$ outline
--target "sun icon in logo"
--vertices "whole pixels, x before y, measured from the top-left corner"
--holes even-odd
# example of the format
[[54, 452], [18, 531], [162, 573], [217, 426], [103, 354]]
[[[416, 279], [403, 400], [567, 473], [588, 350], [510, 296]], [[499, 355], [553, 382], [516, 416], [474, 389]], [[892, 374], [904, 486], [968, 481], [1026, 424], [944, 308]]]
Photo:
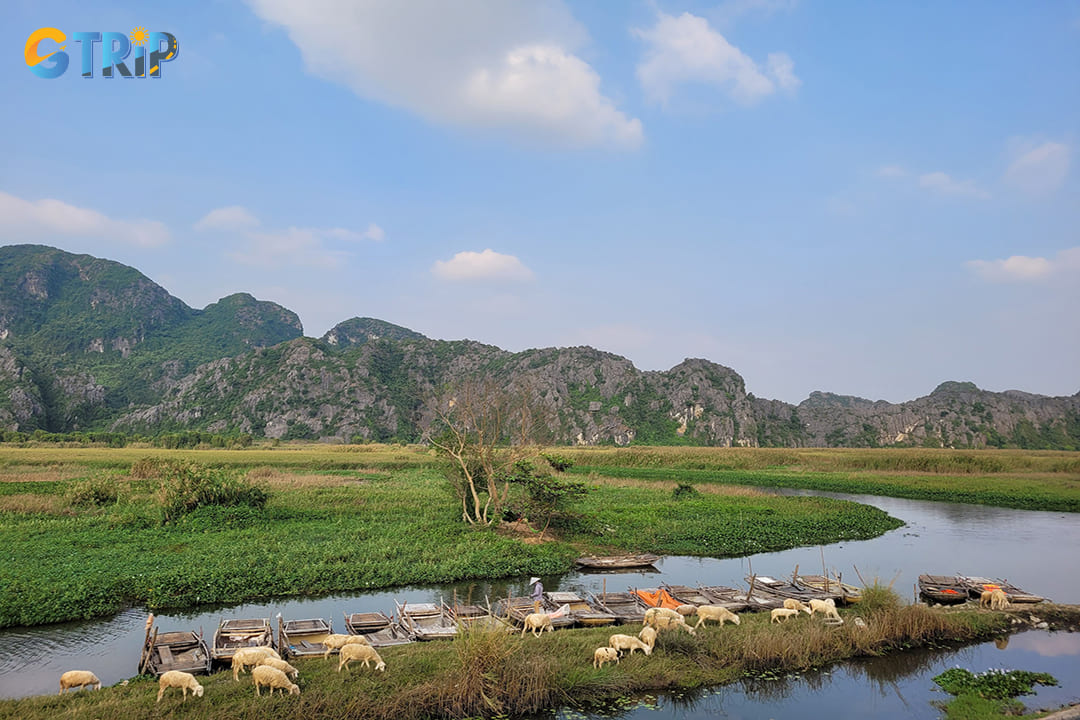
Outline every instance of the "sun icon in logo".
[[136, 27], [130, 32], [129, 37], [133, 45], [140, 46], [145, 45], [148, 40], [148, 34], [144, 27]]

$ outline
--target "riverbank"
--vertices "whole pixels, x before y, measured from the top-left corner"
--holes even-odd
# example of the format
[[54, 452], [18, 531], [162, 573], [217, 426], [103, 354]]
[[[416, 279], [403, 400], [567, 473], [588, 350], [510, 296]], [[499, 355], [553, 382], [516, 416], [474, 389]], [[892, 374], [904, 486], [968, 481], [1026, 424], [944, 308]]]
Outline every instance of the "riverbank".
[[[222, 720], [226, 718], [319, 717], [329, 720], [376, 719], [421, 720], [425, 718], [514, 715], [562, 705], [582, 706], [612, 701], [628, 694], [694, 688], [727, 683], [745, 676], [763, 677], [824, 667], [842, 660], [937, 644], [972, 641], [998, 636], [1012, 628], [1012, 615], [967, 608], [945, 610], [902, 604], [887, 595], [885, 600], [841, 611], [846, 623], [833, 627], [805, 616], [780, 624], [770, 624], [768, 613], [742, 614], [742, 624], [702, 627], [695, 638], [681, 631], [662, 632], [652, 656], [637, 653], [598, 670], [592, 667], [593, 648], [605, 645], [612, 632], [635, 632], [639, 627], [560, 630], [540, 637], [477, 633], [444, 642], [417, 643], [380, 650], [388, 668], [384, 674], [361, 668], [338, 674], [336, 658], [299, 660], [301, 696], [255, 698], [248, 675], [237, 684], [226, 670], [203, 679], [205, 697], [185, 701], [170, 695], [156, 705], [156, 680], [140, 679], [99, 691], [0, 702], [0, 719], [43, 720], [61, 716], [75, 720], [106, 717], [151, 718], [166, 713], [176, 717]], [[1040, 613], [1072, 625], [1080, 624], [1080, 608], [1061, 606], [1056, 611], [1047, 606]], [[854, 618], [862, 617], [867, 627], [858, 627]]]
[[[338, 593], [396, 586], [556, 574], [570, 569], [579, 554], [619, 551], [722, 557], [874, 537], [902, 523], [877, 508], [826, 498], [783, 498], [717, 485], [679, 496], [663, 483], [590, 483], [591, 490], [544, 533], [526, 523], [477, 528], [461, 522], [459, 503], [427, 453], [388, 449], [370, 453], [315, 450], [188, 451], [175, 453], [176, 459], [230, 460], [229, 473], [267, 492], [266, 506], [203, 507], [163, 525], [162, 481], [150, 472], [131, 472], [133, 465], [150, 466], [131, 450], [55, 449], [48, 453], [35, 449], [0, 450], [0, 628], [105, 616], [130, 603], [154, 610], [237, 603], [270, 597]], [[381, 469], [380, 462], [400, 465], [400, 469]], [[164, 450], [153, 457], [172, 459]]]

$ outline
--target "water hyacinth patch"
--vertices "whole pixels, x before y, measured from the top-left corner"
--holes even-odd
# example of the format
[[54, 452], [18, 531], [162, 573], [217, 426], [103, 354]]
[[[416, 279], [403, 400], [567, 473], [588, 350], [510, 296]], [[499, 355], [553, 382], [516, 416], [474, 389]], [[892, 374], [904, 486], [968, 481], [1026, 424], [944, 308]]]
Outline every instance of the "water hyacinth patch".
[[1049, 674], [1018, 670], [992, 669], [976, 674], [962, 668], [954, 667], [933, 678], [934, 682], [949, 694], [956, 695], [970, 694], [989, 699], [1005, 699], [1033, 693], [1035, 684], [1050, 686], [1058, 684], [1057, 680]]

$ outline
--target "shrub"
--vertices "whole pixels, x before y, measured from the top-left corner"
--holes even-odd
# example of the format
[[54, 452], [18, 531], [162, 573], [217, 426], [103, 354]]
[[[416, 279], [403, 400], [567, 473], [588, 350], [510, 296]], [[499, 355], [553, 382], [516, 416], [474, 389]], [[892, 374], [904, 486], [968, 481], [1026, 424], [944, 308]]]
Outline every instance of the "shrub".
[[687, 499], [699, 495], [698, 491], [690, 483], [680, 483], [672, 490], [672, 498], [675, 500]]
[[901, 601], [897, 593], [890, 588], [875, 581], [873, 584], [862, 589], [857, 607], [861, 614], [871, 615], [879, 612], [895, 610], [901, 606]]
[[175, 522], [185, 515], [201, 507], [217, 506], [226, 507], [247, 506], [259, 510], [264, 508], [269, 496], [266, 491], [245, 481], [228, 474], [223, 470], [190, 463], [175, 462], [164, 470], [161, 488], [161, 503], [163, 511], [163, 522], [167, 524]]
[[112, 505], [116, 503], [118, 498], [118, 491], [114, 483], [105, 478], [96, 477], [89, 480], [78, 483], [73, 487], [70, 496], [70, 501], [73, 506], [84, 507]]
[[553, 453], [541, 453], [540, 455], [556, 472], [564, 472], [573, 466], [574, 462], [570, 458]]

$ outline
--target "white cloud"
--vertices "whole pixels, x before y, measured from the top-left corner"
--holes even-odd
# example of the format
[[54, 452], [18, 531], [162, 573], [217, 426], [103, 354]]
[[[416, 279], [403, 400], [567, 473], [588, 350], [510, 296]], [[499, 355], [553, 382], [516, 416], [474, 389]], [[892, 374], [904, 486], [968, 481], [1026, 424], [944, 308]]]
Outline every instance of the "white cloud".
[[984, 279], [993, 282], [1028, 282], [1042, 280], [1058, 274], [1080, 272], [1080, 246], [1061, 250], [1053, 260], [1042, 257], [1014, 256], [1005, 259], [989, 260], [973, 260], [965, 263], [970, 269]]
[[1029, 141], [1014, 142], [1013, 160], [1003, 176], [1006, 183], [1030, 195], [1046, 195], [1056, 190], [1064, 183], [1070, 168], [1072, 149], [1069, 145], [1057, 142], [1045, 142], [1035, 145]]
[[259, 220], [245, 208], [241, 206], [229, 206], [216, 209], [209, 212], [194, 225], [195, 230], [231, 230], [259, 226]]
[[924, 188], [943, 195], [977, 198], [985, 198], [989, 197], [988, 193], [977, 187], [972, 180], [957, 180], [940, 171], [924, 174], [919, 177], [919, 185]]
[[455, 254], [452, 259], [445, 261], [436, 261], [432, 268], [433, 274], [444, 279], [454, 281], [493, 280], [519, 281], [532, 279], [534, 273], [516, 257], [496, 252], [489, 248], [481, 252], [465, 251]]
[[666, 103], [676, 86], [688, 83], [699, 83], [717, 86], [727, 92], [733, 100], [744, 105], [750, 105], [776, 92], [777, 86], [786, 90], [793, 90], [801, 81], [795, 76], [791, 59], [782, 52], [768, 55], [765, 72], [752, 59], [730, 43], [703, 18], [685, 12], [677, 18], [660, 12], [656, 26], [647, 30], [637, 29], [632, 32], [647, 43], [645, 57], [637, 68], [638, 78], [648, 98], [655, 102]]
[[586, 35], [561, 2], [525, 0], [460, 0], [452, 3], [441, 0], [371, 0], [360, 4], [351, 0], [247, 0], [262, 19], [284, 27], [312, 73], [347, 84], [357, 95], [414, 111], [435, 122], [505, 130], [528, 139], [573, 146], [603, 146], [634, 149], [642, 142], [641, 122], [622, 113], [600, 90], [600, 79], [592, 67], [571, 51]]
[[164, 245], [170, 241], [170, 234], [164, 223], [144, 219], [132, 220], [121, 220], [113, 219], [97, 211], [68, 204], [56, 199], [29, 201], [0, 191], [0, 237], [23, 240], [53, 236], [57, 235], [101, 239], [117, 243], [141, 247], [154, 247]]
[[885, 165], [878, 168], [875, 175], [885, 178], [895, 178], [906, 177], [907, 173], [905, 169], [898, 165]]

